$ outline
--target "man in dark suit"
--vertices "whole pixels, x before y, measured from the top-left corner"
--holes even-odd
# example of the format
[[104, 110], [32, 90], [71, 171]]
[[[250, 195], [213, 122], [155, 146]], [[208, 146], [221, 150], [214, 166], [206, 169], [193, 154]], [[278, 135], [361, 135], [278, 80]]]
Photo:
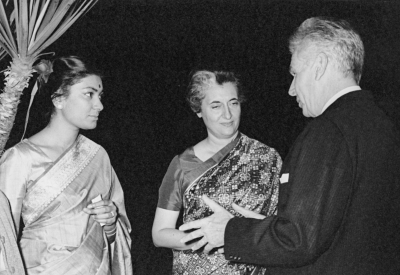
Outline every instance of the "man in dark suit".
[[8, 201], [5, 195], [0, 191], [0, 275], [7, 275], [16, 274], [20, 275], [25, 274], [23, 265], [19, 250], [16, 241], [16, 234], [15, 229], [10, 210], [10, 206]]
[[314, 118], [296, 140], [283, 164], [277, 215], [261, 219], [235, 217], [205, 196], [204, 201], [215, 211], [212, 216], [183, 225], [180, 229], [198, 228], [181, 241], [187, 241], [194, 238], [203, 237], [192, 249], [197, 249], [205, 245], [205, 251], [224, 246], [225, 257], [233, 261], [259, 264], [269, 267], [270, 274], [400, 274], [400, 136], [394, 125], [374, 103], [371, 92], [360, 89], [358, 85], [363, 67], [364, 47], [359, 36], [346, 21], [324, 18], [310, 18], [303, 22], [290, 39], [290, 49], [292, 56], [290, 71], [294, 78], [288, 93], [295, 97], [305, 116]]

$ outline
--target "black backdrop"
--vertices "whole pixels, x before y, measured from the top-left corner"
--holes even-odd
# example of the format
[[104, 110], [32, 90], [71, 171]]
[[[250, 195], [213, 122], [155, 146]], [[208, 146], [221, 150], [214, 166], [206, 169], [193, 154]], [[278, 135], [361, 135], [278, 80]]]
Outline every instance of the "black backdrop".
[[[79, 20], [56, 42], [45, 51], [63, 55], [79, 55], [91, 61], [97, 67], [103, 71], [105, 92], [104, 102], [105, 108], [101, 115], [97, 129], [83, 133], [107, 150], [124, 189], [127, 211], [132, 224], [132, 257], [135, 274], [167, 274], [171, 271], [172, 253], [169, 249], [154, 248], [151, 238], [151, 229], [158, 196], [158, 188], [171, 159], [186, 148], [207, 136], [202, 122], [190, 110], [185, 101], [186, 89], [191, 71], [197, 69], [221, 69], [234, 71], [241, 76], [248, 100], [242, 107], [241, 131], [277, 149], [283, 158], [306, 122], [295, 100], [286, 93], [292, 79], [288, 72], [290, 56], [287, 46], [287, 38], [301, 22], [311, 16], [333, 16], [349, 20], [362, 36], [366, 50], [366, 60], [361, 86], [374, 92], [376, 99], [393, 119], [399, 118], [400, 58], [400, 5], [393, 1], [270, 1], [263, 0], [165, 1], [102, 0], [85, 16]], [[30, 94], [28, 89], [22, 97], [15, 125], [7, 147], [14, 145], [21, 138], [25, 116]], [[28, 131], [28, 137], [37, 130], [39, 107], [34, 104]], [[0, 61], [4, 67], [9, 60]]]

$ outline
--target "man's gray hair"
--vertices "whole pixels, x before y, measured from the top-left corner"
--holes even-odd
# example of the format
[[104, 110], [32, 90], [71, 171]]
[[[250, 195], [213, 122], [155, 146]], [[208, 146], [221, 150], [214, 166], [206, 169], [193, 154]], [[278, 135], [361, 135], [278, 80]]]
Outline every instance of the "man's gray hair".
[[346, 76], [347, 76], [351, 73], [358, 84], [361, 78], [364, 60], [364, 45], [359, 35], [350, 25], [346, 20], [337, 20], [332, 18], [316, 17], [306, 19], [289, 39], [289, 48], [292, 54], [294, 54], [304, 42], [310, 42], [310, 45], [316, 54], [323, 52], [327, 55], [330, 60], [334, 62], [336, 68]]

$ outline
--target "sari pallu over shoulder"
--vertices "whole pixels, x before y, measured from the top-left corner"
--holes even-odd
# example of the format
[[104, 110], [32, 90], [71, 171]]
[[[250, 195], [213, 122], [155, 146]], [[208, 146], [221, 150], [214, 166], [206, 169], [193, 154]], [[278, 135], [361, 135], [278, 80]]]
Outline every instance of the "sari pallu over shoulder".
[[[131, 240], [129, 235], [130, 225], [126, 215], [122, 189], [109, 160], [108, 155], [102, 147], [82, 136], [79, 136], [76, 143], [69, 149], [31, 185], [23, 202], [22, 213], [25, 225], [20, 242], [21, 251], [25, 260], [28, 274], [112, 274], [128, 274], [132, 274], [132, 265], [130, 255]], [[111, 254], [111, 249], [101, 226], [90, 216], [82, 211], [97, 195], [102, 195], [103, 199], [111, 199], [119, 209], [119, 216], [117, 220], [117, 231], [115, 241], [113, 245], [113, 258]]]
[[66, 187], [81, 173], [94, 157], [100, 148], [99, 145], [81, 135], [80, 134], [74, 144], [60, 156], [53, 166], [49, 168], [46, 172], [33, 183], [27, 193], [23, 201], [22, 210], [22, 216], [25, 226], [29, 226], [36, 219], [57, 196], [61, 194]]
[[[201, 196], [205, 194], [236, 216], [241, 216], [234, 211], [231, 205], [233, 202], [252, 211], [257, 211], [266, 216], [274, 214], [276, 209], [278, 194], [279, 175], [282, 162], [279, 155], [275, 150], [242, 134], [239, 137], [225, 147], [213, 157], [214, 165], [205, 162], [203, 171], [199, 168], [195, 171], [189, 173], [188, 178], [194, 179], [185, 191], [183, 198], [185, 207], [183, 218], [185, 223], [206, 217], [212, 214], [211, 210], [202, 202]], [[174, 250], [174, 265], [173, 270], [174, 274], [264, 274], [266, 269], [258, 266], [228, 262], [222, 254], [214, 253], [207, 255], [201, 252], [183, 251]]]

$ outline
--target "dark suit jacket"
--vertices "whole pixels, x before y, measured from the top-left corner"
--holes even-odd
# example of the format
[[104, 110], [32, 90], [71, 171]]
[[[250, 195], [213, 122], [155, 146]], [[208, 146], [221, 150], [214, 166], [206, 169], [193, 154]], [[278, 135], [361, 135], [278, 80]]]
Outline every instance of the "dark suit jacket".
[[16, 239], [16, 234], [10, 210], [10, 206], [8, 201], [5, 195], [0, 191], [0, 250], [3, 251], [2, 259], [5, 265], [6, 269], [4, 270], [0, 270], [0, 275], [16, 274], [21, 275], [25, 274], [23, 264], [17, 244]]
[[371, 93], [367, 91], [355, 91], [341, 97], [336, 101], [321, 115], [311, 121], [297, 139], [290, 151], [282, 167], [282, 175], [288, 174], [288, 182], [280, 184], [280, 191], [277, 216], [259, 220], [240, 218], [234, 218], [228, 223], [225, 233], [225, 255], [227, 259], [268, 266], [270, 274], [400, 274], [400, 171], [400, 136], [394, 125], [375, 104]]

